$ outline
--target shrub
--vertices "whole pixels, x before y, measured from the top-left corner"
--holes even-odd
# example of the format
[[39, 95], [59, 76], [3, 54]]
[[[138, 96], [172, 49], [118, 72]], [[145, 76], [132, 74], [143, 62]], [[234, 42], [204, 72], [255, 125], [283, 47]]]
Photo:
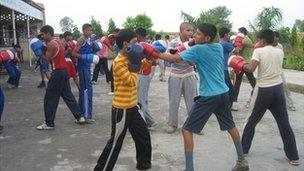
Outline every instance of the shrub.
[[303, 71], [304, 71], [304, 55], [302, 54], [293, 54], [291, 53], [287, 55], [286, 56], [283, 63], [283, 68], [296, 70]]

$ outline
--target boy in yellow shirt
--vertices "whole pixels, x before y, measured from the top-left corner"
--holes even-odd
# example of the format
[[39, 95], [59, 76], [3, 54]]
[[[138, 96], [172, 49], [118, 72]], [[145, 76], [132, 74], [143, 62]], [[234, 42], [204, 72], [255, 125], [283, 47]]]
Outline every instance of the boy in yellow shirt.
[[114, 91], [114, 95], [112, 105], [112, 129], [111, 136], [97, 162], [94, 171], [109, 171], [113, 170], [115, 164], [119, 154], [127, 130], [128, 128], [135, 143], [137, 164], [136, 168], [139, 170], [151, 169], [151, 146], [150, 135], [145, 121], [138, 105], [137, 82], [137, 74], [142, 66], [153, 64], [145, 59], [141, 61], [141, 56], [137, 57], [128, 53], [129, 48], [137, 42], [137, 35], [133, 31], [125, 29], [121, 29], [116, 40], [116, 43], [120, 50], [118, 55], [113, 62]]

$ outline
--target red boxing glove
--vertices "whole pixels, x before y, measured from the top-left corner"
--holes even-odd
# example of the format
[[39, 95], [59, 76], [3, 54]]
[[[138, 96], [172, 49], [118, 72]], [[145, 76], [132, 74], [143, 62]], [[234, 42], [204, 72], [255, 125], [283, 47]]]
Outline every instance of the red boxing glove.
[[150, 44], [145, 42], [142, 42], [140, 43], [144, 50], [144, 54], [148, 56], [150, 56], [157, 59], [161, 57], [160, 56], [161, 53], [155, 49], [153, 45]]
[[189, 48], [194, 45], [195, 45], [195, 40], [194, 39], [190, 39], [190, 40], [181, 44], [176, 48], [178, 51], [179, 52], [181, 52]]
[[0, 51], [0, 64], [1, 64], [7, 61], [12, 60], [16, 57], [15, 56], [14, 53], [10, 50], [2, 50], [4, 51]]
[[69, 41], [67, 43], [68, 48], [70, 48], [71, 50], [75, 50], [73, 49], [77, 46], [76, 45], [73, 40]]
[[244, 67], [245, 62], [244, 58], [242, 56], [234, 55], [232, 56], [228, 59], [228, 66], [232, 67], [234, 70], [236, 74], [240, 74], [243, 70], [243, 65]]
[[101, 38], [101, 42], [109, 48], [111, 48], [111, 46], [112, 46], [110, 41], [108, 37], [105, 36]]
[[109, 36], [108, 34], [108, 39], [111, 45], [113, 46], [115, 43], [117, 36], [116, 34], [110, 34]]

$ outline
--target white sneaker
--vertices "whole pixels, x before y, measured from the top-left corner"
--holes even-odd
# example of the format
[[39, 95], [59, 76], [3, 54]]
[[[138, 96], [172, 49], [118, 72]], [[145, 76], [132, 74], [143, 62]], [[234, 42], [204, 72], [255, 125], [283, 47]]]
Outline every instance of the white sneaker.
[[237, 102], [233, 102], [233, 104], [231, 108], [231, 111], [238, 111], [238, 103]]
[[78, 124], [82, 124], [86, 123], [86, 121], [84, 117], [80, 117], [79, 119], [74, 122]]
[[43, 124], [36, 127], [37, 130], [52, 130], [55, 128], [53, 127], [47, 126], [46, 123], [43, 123]]
[[245, 106], [246, 108], [250, 108], [250, 101], [246, 101], [246, 105]]
[[108, 95], [112, 95], [110, 96], [114, 95], [114, 92], [109, 92]]
[[7, 86], [10, 90], [11, 89], [15, 87], [15, 86], [9, 83], [8, 82]]
[[165, 133], [171, 134], [175, 132], [177, 128], [174, 126], [168, 126], [165, 131], [167, 132]]

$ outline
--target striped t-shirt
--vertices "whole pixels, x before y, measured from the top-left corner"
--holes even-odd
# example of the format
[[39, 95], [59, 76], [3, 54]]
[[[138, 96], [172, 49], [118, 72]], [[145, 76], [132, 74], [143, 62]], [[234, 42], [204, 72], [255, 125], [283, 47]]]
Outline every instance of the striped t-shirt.
[[[114, 59], [113, 64], [114, 89], [114, 95], [113, 99], [112, 104], [115, 108], [124, 109], [128, 109], [133, 107], [137, 105], [138, 101], [137, 88], [137, 73], [131, 72], [128, 69], [128, 64], [129, 62], [127, 57], [120, 53], [119, 53], [117, 57]], [[152, 64], [152, 62], [150, 61], [142, 60], [141, 67], [147, 67], [147, 66]]]

